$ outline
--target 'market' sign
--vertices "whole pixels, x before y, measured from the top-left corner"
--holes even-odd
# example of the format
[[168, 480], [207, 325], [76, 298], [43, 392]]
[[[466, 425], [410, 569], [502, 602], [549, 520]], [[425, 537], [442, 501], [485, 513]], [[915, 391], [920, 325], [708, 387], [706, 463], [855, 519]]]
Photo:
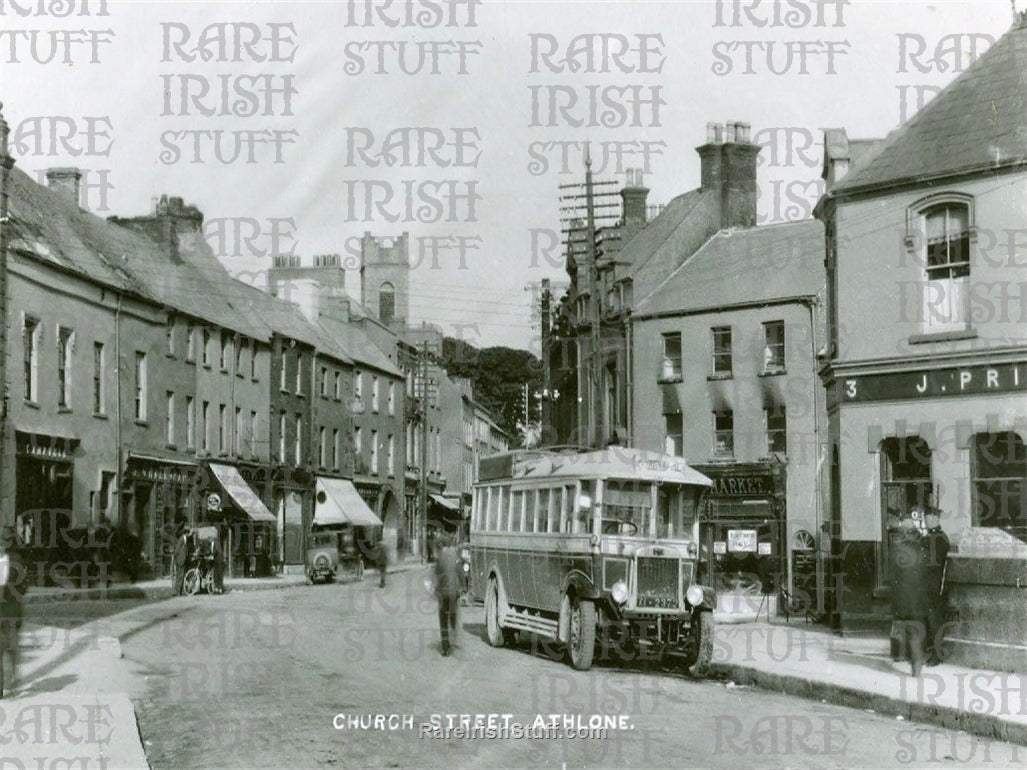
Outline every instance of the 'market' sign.
[[849, 403], [888, 400], [910, 400], [961, 395], [1003, 393], [1027, 391], [1027, 363], [1006, 363], [1001, 364], [870, 375], [844, 378], [839, 383], [842, 401]]

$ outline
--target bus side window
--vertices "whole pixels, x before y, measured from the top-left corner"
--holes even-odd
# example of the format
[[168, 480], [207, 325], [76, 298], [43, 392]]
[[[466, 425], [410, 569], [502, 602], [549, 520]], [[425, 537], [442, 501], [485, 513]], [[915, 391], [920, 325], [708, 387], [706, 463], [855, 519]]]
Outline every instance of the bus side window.
[[524, 532], [534, 532], [534, 520], [537, 498], [537, 490], [527, 490], [523, 493], [525, 497], [523, 514], [519, 531]]
[[555, 533], [559, 531], [560, 513], [562, 505], [561, 494], [561, 489], [552, 489], [550, 503], [547, 515], [547, 527], [546, 531], [549, 533]]
[[501, 489], [498, 487], [489, 487], [487, 494], [487, 520], [486, 529], [489, 531], [497, 531], [499, 524], [498, 518], [500, 501], [500, 493]]
[[517, 490], [511, 492], [510, 499], [510, 509], [507, 530], [513, 532], [521, 531], [521, 525], [523, 514], [524, 497], [525, 495], [524, 491]]
[[537, 491], [537, 500], [531, 515], [529, 515], [527, 520], [529, 532], [544, 531], [547, 527], [549, 499], [549, 490], [542, 489]]

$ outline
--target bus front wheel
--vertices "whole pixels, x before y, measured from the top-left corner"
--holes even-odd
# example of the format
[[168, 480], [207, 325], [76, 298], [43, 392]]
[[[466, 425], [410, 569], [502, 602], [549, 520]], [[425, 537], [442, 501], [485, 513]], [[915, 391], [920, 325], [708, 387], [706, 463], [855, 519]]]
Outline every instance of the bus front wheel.
[[507, 640], [507, 635], [501, 625], [499, 617], [499, 595], [498, 582], [495, 577], [491, 577], [488, 583], [485, 604], [485, 620], [486, 642], [493, 647], [503, 647]]
[[572, 599], [570, 609], [569, 650], [572, 667], [578, 670], [587, 670], [591, 667], [594, 657], [596, 629], [596, 611], [593, 602], [583, 599]]
[[688, 643], [688, 649], [685, 661], [685, 670], [693, 678], [703, 678], [708, 674], [712, 657], [713, 637], [713, 616], [711, 611], [697, 611], [693, 617]]

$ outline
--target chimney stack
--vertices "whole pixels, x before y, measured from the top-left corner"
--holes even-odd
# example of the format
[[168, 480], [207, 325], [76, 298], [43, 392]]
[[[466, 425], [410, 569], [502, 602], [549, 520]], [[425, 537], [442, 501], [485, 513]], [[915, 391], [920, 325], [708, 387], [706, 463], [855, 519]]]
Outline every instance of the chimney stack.
[[77, 206], [80, 201], [80, 189], [82, 173], [78, 168], [70, 167], [61, 167], [59, 168], [51, 168], [46, 171], [47, 183], [49, 188]]
[[625, 187], [621, 190], [622, 204], [622, 212], [624, 227], [630, 230], [639, 229], [645, 225], [647, 209], [646, 204], [649, 191], [644, 185], [642, 169], [627, 169]]
[[739, 121], [728, 121], [724, 125], [717, 123], [707, 123], [707, 143], [695, 149], [701, 158], [701, 188], [711, 190], [718, 190], [720, 194], [720, 228], [751, 227], [756, 224], [756, 204], [757, 192], [756, 181], [758, 156], [761, 148], [751, 142], [751, 124]]

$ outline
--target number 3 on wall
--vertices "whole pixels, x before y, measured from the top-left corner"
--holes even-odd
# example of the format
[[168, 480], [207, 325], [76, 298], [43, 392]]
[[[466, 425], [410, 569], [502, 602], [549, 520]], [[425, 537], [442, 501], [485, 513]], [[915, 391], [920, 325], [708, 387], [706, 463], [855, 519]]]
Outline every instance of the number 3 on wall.
[[845, 396], [850, 399], [853, 399], [857, 397], [857, 381], [853, 379], [845, 380]]

